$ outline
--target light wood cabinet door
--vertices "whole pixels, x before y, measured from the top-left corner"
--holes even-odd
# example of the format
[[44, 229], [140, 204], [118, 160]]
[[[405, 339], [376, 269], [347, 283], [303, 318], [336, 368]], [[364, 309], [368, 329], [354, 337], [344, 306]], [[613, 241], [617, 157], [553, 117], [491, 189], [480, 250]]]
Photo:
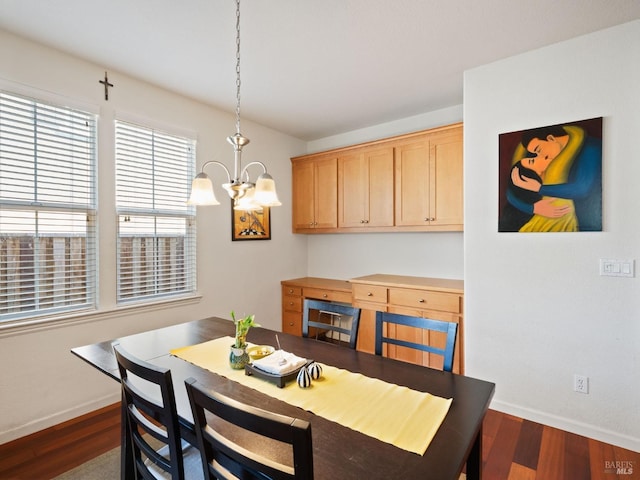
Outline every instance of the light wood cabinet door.
[[394, 218], [393, 201], [394, 187], [394, 170], [393, 147], [385, 148], [366, 148], [352, 151], [338, 158], [338, 227], [388, 227], [393, 226]]
[[316, 161], [314, 189], [315, 205], [315, 216], [316, 228], [337, 228], [337, 160], [336, 156]]
[[356, 150], [338, 157], [338, 225], [341, 227], [360, 227], [364, 226], [364, 221], [368, 219], [368, 167], [362, 151]]
[[292, 164], [292, 223], [294, 231], [314, 227], [315, 217], [314, 211], [315, 207], [314, 194], [314, 176], [315, 165], [313, 161], [298, 161]]
[[430, 196], [430, 216], [432, 225], [463, 225], [463, 142], [462, 127], [450, 132], [433, 135], [430, 139], [430, 165], [431, 169]]
[[396, 226], [446, 226], [463, 224], [463, 151], [462, 126], [415, 138], [413, 141], [398, 145], [395, 150], [395, 164], [396, 186], [395, 204]]
[[395, 147], [395, 180], [396, 184], [395, 199], [395, 222], [397, 226], [421, 226], [428, 225], [431, 219], [430, 212], [430, 173], [429, 142], [427, 136], [423, 136]]
[[292, 165], [292, 195], [293, 199], [292, 222], [294, 232], [302, 230], [326, 228], [337, 228], [337, 157], [332, 157], [296, 161]]

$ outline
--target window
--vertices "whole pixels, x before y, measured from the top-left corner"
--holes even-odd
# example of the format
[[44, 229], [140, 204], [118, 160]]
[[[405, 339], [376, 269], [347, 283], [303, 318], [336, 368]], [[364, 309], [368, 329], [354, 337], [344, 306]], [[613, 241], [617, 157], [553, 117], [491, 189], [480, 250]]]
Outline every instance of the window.
[[116, 201], [118, 234], [117, 241], [117, 292], [118, 302], [149, 299], [195, 292], [195, 208], [185, 205], [195, 167], [195, 141], [159, 132], [149, 128], [118, 121], [116, 125]]
[[42, 315], [96, 307], [96, 184], [96, 119], [93, 114], [43, 103], [27, 98], [0, 92], [0, 322]]

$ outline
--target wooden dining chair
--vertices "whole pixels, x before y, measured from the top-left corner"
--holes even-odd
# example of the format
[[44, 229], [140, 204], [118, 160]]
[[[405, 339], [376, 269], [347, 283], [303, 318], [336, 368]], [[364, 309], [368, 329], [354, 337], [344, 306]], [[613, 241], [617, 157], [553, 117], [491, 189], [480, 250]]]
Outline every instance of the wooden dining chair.
[[[454, 322], [449, 322], [386, 312], [376, 312], [375, 355], [382, 355], [384, 343], [401, 346], [439, 355], [443, 357], [443, 370], [449, 372], [453, 370], [453, 362], [458, 324]], [[447, 335], [444, 348], [440, 348], [435, 346], [397, 338], [394, 338], [384, 334], [383, 323], [407, 326], [429, 331], [442, 332]]]
[[[303, 312], [302, 337], [309, 337], [310, 328], [315, 328], [317, 332], [331, 331], [333, 335], [330, 339], [337, 340], [337, 343], [348, 343], [350, 348], [355, 349], [357, 341], [358, 329], [361, 310], [358, 308], [343, 304], [311, 299], [304, 299]], [[343, 317], [351, 317], [351, 326], [348, 328], [342, 326]], [[323, 322], [319, 321], [322, 316], [327, 316], [328, 322]], [[317, 317], [312, 317], [311, 311], [318, 311]], [[342, 339], [346, 336], [346, 340]]]
[[209, 479], [234, 479], [251, 480], [255, 479], [292, 480], [306, 480], [313, 479], [313, 458], [311, 426], [307, 421], [278, 414], [245, 404], [215, 392], [207, 390], [198, 385], [195, 379], [189, 378], [185, 383], [193, 415], [197, 440], [200, 449], [202, 465]]
[[[122, 400], [122, 426], [123, 432], [121, 465], [123, 473], [135, 468], [135, 478], [150, 479], [164, 478], [174, 480], [204, 479], [198, 450], [181, 439], [179, 422], [170, 370], [152, 365], [137, 358], [115, 343], [113, 348], [117, 361], [121, 380]], [[125, 434], [130, 448], [126, 448]]]

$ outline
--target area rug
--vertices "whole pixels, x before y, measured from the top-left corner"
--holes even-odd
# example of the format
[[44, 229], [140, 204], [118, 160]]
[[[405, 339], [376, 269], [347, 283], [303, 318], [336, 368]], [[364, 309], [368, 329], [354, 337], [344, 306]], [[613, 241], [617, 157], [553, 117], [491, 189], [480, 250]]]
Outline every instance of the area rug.
[[83, 464], [54, 478], [53, 480], [116, 480], [120, 478], [120, 446], [113, 449]]
[[[117, 447], [65, 473], [54, 478], [53, 480], [116, 480], [120, 478], [120, 448]], [[466, 476], [463, 472], [460, 477], [460, 480], [465, 480]]]

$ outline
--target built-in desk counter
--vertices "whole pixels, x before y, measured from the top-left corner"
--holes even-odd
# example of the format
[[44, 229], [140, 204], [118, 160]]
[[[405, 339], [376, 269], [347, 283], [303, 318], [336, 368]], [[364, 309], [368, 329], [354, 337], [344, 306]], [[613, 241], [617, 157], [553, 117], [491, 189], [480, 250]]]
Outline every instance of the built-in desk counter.
[[[362, 309], [358, 338], [358, 349], [373, 353], [375, 337], [375, 311], [383, 311], [459, 323], [453, 372], [464, 373], [464, 347], [463, 304], [464, 284], [462, 280], [380, 274], [351, 278], [352, 294], [352, 304]], [[442, 357], [389, 345], [387, 355], [395, 358], [438, 368], [442, 368]], [[386, 333], [432, 345], [444, 346], [445, 341], [443, 333], [423, 333], [407, 327], [396, 327], [396, 331]]]
[[[302, 328], [302, 307], [304, 298], [309, 298], [349, 303], [362, 309], [358, 335], [357, 349], [374, 354], [375, 328], [375, 311], [383, 311], [455, 322], [459, 324], [454, 361], [454, 373], [464, 373], [464, 339], [463, 306], [464, 284], [462, 280], [432, 278], [382, 274], [377, 274], [345, 280], [309, 277], [282, 281], [282, 331], [301, 336]], [[390, 345], [387, 355], [395, 358], [438, 368], [442, 366], [442, 358], [426, 353], [406, 350]], [[409, 338], [428, 344], [444, 346], [444, 338], [434, 333], [426, 334], [407, 327], [395, 327], [396, 331], [389, 334], [404, 338]]]
[[352, 300], [352, 292], [351, 285], [348, 281], [314, 277], [305, 277], [296, 279], [286, 280], [281, 282], [282, 294], [282, 331], [288, 333], [299, 336], [302, 336], [302, 312], [303, 300], [306, 298], [316, 299], [350, 304]]

